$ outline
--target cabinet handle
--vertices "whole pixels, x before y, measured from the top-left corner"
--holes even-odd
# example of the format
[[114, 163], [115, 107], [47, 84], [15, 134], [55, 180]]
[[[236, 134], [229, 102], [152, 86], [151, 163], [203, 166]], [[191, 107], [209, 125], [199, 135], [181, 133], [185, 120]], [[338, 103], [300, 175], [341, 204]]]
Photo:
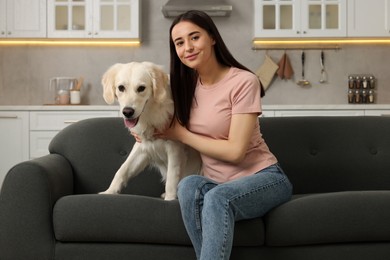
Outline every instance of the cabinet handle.
[[1, 35], [5, 35], [5, 31], [1, 31]]
[[295, 32], [298, 34], [300, 34], [300, 31]]
[[306, 34], [308, 32], [304, 31], [303, 30], [303, 34]]
[[8, 32], [8, 35], [11, 35], [12, 33], [13, 32]]
[[78, 120], [66, 120], [65, 119], [64, 124], [72, 124], [78, 122]]
[[15, 115], [16, 116], [10, 115], [12, 116], [4, 116], [0, 115], [0, 119], [16, 119], [19, 117]]

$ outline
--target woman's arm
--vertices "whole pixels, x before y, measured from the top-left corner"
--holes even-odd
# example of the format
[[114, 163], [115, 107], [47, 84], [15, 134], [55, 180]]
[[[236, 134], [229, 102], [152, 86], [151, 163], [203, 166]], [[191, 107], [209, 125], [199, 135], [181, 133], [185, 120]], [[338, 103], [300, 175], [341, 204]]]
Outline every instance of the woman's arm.
[[156, 134], [156, 137], [181, 141], [183, 143], [188, 145], [197, 150], [201, 153], [219, 160], [234, 163], [240, 163], [244, 158], [256, 124], [258, 124], [258, 115], [254, 112], [249, 114], [233, 114], [229, 132], [229, 136], [227, 140], [217, 140], [190, 132], [190, 131], [176, 122], [173, 126], [169, 128], [163, 133]]

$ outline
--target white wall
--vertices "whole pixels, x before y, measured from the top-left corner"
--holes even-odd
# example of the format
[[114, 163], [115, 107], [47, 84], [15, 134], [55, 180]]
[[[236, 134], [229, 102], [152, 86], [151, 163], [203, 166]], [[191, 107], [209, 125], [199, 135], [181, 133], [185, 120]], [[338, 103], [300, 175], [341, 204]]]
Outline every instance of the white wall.
[[[57, 76], [84, 76], [85, 82], [83, 95], [85, 103], [97, 105], [104, 104], [100, 79], [105, 70], [111, 65], [118, 62], [126, 63], [132, 61], [151, 61], [164, 66], [168, 72], [169, 66], [168, 32], [172, 19], [164, 18], [160, 10], [166, 0], [142, 0], [142, 26], [143, 42], [140, 47], [37, 47], [30, 46], [8, 47], [0, 47], [0, 105], [40, 105], [46, 102], [46, 95], [50, 78]], [[263, 104], [347, 104], [347, 78], [348, 74], [373, 73], [378, 79], [378, 103], [385, 104], [390, 102], [390, 89], [387, 85], [390, 80], [389, 62], [390, 58], [390, 46], [362, 46], [360, 47], [345, 47], [337, 51], [330, 50], [325, 52], [329, 83], [321, 86], [318, 82], [320, 75], [319, 51], [306, 51], [306, 78], [313, 83], [311, 88], [304, 89], [294, 84], [301, 76], [300, 50], [287, 51], [295, 72], [295, 80], [286, 81], [276, 78], [268, 90]], [[235, 57], [246, 66], [255, 71], [261, 64], [264, 58], [265, 51], [253, 51], [251, 42], [253, 35], [253, 0], [236, 1], [226, 0], [233, 4], [233, 11], [230, 17], [214, 19], [227, 45]], [[281, 57], [284, 51], [269, 51], [268, 53], [277, 63]]]

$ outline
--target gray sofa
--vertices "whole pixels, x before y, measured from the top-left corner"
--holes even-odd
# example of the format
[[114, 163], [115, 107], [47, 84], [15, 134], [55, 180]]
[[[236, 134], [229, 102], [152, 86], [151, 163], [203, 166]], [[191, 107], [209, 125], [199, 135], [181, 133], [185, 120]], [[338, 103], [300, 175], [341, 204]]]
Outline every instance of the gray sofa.
[[[0, 260], [55, 259], [168, 260], [195, 259], [192, 247], [183, 225], [177, 201], [163, 201], [159, 197], [163, 190], [159, 175], [151, 168], [128, 183], [123, 195], [96, 195], [107, 188], [117, 169], [128, 155], [134, 140], [125, 128], [120, 118], [101, 118], [81, 121], [62, 130], [50, 144], [50, 155], [18, 164], [9, 171], [2, 186], [0, 198]], [[248, 259], [329, 260], [390, 259], [390, 117], [298, 117], [294, 118], [261, 118], [261, 127], [264, 137], [294, 185], [294, 195], [292, 200], [274, 209], [262, 218], [238, 222], [235, 228], [234, 246], [231, 259], [242, 260]]]

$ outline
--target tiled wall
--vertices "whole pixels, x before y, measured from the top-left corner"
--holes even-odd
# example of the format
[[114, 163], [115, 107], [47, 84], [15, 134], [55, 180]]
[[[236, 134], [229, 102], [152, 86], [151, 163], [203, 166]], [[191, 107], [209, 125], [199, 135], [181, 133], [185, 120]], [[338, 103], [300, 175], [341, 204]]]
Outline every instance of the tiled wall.
[[[104, 103], [100, 81], [102, 75], [107, 68], [117, 62], [125, 63], [132, 61], [151, 61], [164, 66], [167, 72], [169, 68], [168, 32], [172, 19], [163, 18], [160, 9], [166, 0], [142, 0], [142, 35], [143, 42], [140, 47], [39, 47], [33, 46], [11, 47], [0, 47], [0, 105], [40, 105], [48, 102], [48, 87], [50, 78], [58, 76], [84, 76], [85, 82], [83, 89], [83, 103], [99, 105]], [[368, 46], [354, 47], [348, 46], [337, 51], [331, 50], [325, 50], [325, 63], [328, 73], [328, 84], [319, 84], [320, 74], [319, 50], [306, 50], [306, 66], [305, 70], [306, 78], [312, 82], [312, 86], [308, 88], [302, 88], [296, 85], [295, 81], [301, 78], [301, 69], [300, 50], [287, 51], [295, 73], [295, 79], [287, 81], [276, 78], [270, 86], [264, 99], [264, 104], [347, 104], [347, 78], [349, 74], [364, 74], [369, 73], [375, 75], [378, 81], [377, 96], [377, 103], [384, 104], [390, 104], [390, 87], [386, 87], [390, 79], [390, 46]], [[265, 51], [252, 51], [251, 44], [253, 27], [252, 0], [238, 1], [229, 0], [233, 5], [233, 11], [231, 17], [214, 19], [227, 45], [235, 57], [246, 66], [255, 71], [263, 62]], [[277, 63], [284, 52], [271, 50], [267, 53]]]

